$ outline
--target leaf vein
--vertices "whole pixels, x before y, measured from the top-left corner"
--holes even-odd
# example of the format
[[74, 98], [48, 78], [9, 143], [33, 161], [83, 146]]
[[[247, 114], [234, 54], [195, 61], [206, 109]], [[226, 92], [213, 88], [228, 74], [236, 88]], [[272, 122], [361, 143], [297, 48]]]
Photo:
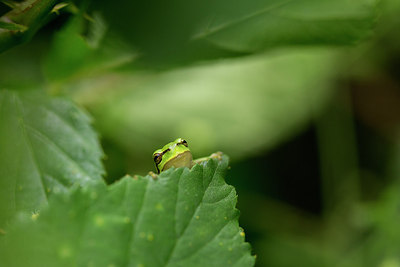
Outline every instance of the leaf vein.
[[[178, 203], [179, 191], [181, 180], [180, 178], [179, 181], [177, 184], [176, 199], [175, 203], [174, 218], [175, 218], [174, 221], [174, 226], [175, 234], [176, 238], [178, 236], [177, 221], [177, 207]], [[181, 178], [184, 171], [183, 171], [180, 177]]]
[[[14, 96], [14, 100], [16, 108], [20, 115], [20, 123], [19, 123], [21, 130], [26, 142], [27, 148], [37, 173], [39, 177], [40, 185], [41, 183], [43, 193], [47, 200], [48, 196], [46, 191], [45, 188], [45, 184], [43, 180], [44, 176], [43, 178], [42, 172], [36, 159], [36, 158], [32, 145], [31, 141], [27, 133], [26, 128], [27, 125], [24, 120], [24, 111], [23, 104], [21, 100], [18, 96], [17, 94], [13, 94]], [[17, 186], [18, 182], [18, 176], [15, 184], [15, 191]], [[16, 190], [15, 192], [15, 196], [16, 194]]]
[[248, 15], [246, 15], [240, 18], [222, 24], [213, 28], [212, 28], [205, 32], [200, 33], [194, 36], [193, 39], [198, 39], [205, 38], [208, 36], [215, 34], [228, 28], [243, 22], [253, 19], [253, 18], [261, 16], [275, 9], [277, 9], [281, 7], [294, 1], [295, 0], [288, 0], [281, 3], [267, 7], [263, 9], [254, 12]]
[[43, 106], [41, 107], [59, 119], [59, 121], [63, 123], [66, 127], [72, 130], [72, 131], [75, 135], [80, 141], [80, 145], [81, 144], [86, 147], [90, 148], [90, 144], [92, 143], [92, 140], [87, 139], [83, 137], [81, 133], [79, 133], [75, 127], [67, 121], [59, 114], [53, 110], [45, 106]]
[[[147, 196], [150, 181], [147, 181], [145, 190], [141, 203], [140, 209], [135, 220], [132, 225], [132, 229], [129, 241], [128, 251], [128, 255], [132, 254], [131, 253], [131, 249], [134, 241], [134, 239], [137, 235], [138, 227], [136, 227], [136, 225], [140, 220], [143, 213], [142, 214], [143, 210], [144, 202]], [[128, 259], [127, 266], [131, 266], [131, 261], [132, 257], [129, 257]]]
[[73, 159], [71, 157], [67, 152], [56, 143], [48, 136], [42, 132], [30, 125], [26, 125], [32, 132], [32, 133], [37, 135], [37, 137], [42, 138], [43, 141], [47, 141], [48, 145], [50, 145], [63, 155], [65, 156], [65, 158], [81, 171], [86, 177], [84, 178], [89, 181], [91, 176], [86, 172], [81, 165]]
[[228, 225], [230, 221], [225, 222], [222, 226], [209, 241], [206, 242], [202, 245], [192, 254], [182, 258], [179, 260], [182, 260], [193, 257], [195, 256], [197, 252], [198, 252], [209, 244], [217, 238], [218, 236], [227, 225], [228, 227]]
[[285, 14], [275, 14], [275, 16], [284, 19], [288, 20], [292, 20], [300, 22], [314, 23], [319, 22], [339, 22], [348, 21], [360, 21], [364, 20], [369, 17], [368, 14], [362, 15], [364, 16], [354, 17], [339, 17], [319, 18], [308, 18]]
[[[170, 254], [165, 265], [166, 266], [168, 266], [170, 262], [171, 258], [173, 258], [178, 241], [185, 233], [189, 227], [190, 224], [194, 221], [195, 215], [199, 208], [200, 208], [201, 204], [202, 203], [207, 190], [214, 179], [217, 171], [217, 168], [216, 168], [213, 174], [213, 176], [210, 180], [209, 182], [204, 189], [203, 193], [202, 198], [197, 205], [196, 209], [195, 210], [192, 215], [190, 220], [184, 228], [180, 236], [177, 237], [175, 241], [173, 249], [172, 249]], [[203, 181], [204, 179], [204, 168], [203, 170]]]
[[204, 204], [206, 204], [213, 205], [218, 203], [224, 200], [231, 195], [231, 194], [234, 190], [234, 188], [233, 187], [229, 188], [232, 189], [220, 199], [216, 201], [212, 202], [204, 202]]

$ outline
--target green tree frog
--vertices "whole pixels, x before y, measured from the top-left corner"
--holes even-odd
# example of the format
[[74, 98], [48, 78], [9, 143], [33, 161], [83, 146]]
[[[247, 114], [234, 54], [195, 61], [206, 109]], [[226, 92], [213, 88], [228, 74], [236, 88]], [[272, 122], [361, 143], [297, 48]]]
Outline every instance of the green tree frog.
[[166, 170], [172, 167], [185, 167], [192, 168], [195, 164], [203, 162], [211, 158], [221, 159], [222, 152], [213, 153], [210, 157], [206, 157], [195, 160], [193, 160], [192, 155], [188, 146], [188, 143], [183, 138], [179, 138], [174, 141], [167, 144], [162, 148], [157, 150], [153, 153], [153, 157], [158, 174], [161, 172]]

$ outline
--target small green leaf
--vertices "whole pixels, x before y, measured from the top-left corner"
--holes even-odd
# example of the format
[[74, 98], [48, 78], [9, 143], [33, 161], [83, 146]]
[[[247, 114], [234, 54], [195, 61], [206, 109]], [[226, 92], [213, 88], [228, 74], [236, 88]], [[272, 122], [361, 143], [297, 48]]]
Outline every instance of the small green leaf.
[[[58, 1], [56, 0], [27, 0], [15, 2], [7, 1], [6, 2], [9, 6], [13, 8], [10, 12], [0, 17], [1, 22], [16, 26], [13, 28], [0, 27], [0, 53], [14, 46], [19, 45], [31, 39], [31, 38], [49, 18], [51, 11]], [[14, 28], [18, 26], [19, 30]]]
[[57, 4], [56, 4], [52, 10], [51, 12], [58, 14], [59, 14], [59, 11], [64, 8], [68, 6], [69, 4], [70, 6], [70, 3], [62, 2]]
[[134, 59], [134, 54], [120, 43], [114, 38], [106, 38], [107, 30], [107, 26], [101, 15], [96, 13], [88, 20], [82, 15], [78, 15], [69, 20], [63, 28], [55, 36], [50, 50], [44, 62], [44, 73], [50, 81], [62, 82], [66, 80], [91, 75], [120, 66]]
[[2, 29], [14, 31], [23, 31], [27, 30], [27, 28], [26, 26], [14, 23], [9, 23], [1, 21], [0, 22], [0, 29]]
[[149, 176], [132, 178], [128, 176], [107, 188], [103, 185], [94, 189], [78, 189], [66, 194], [56, 195], [51, 200], [48, 208], [43, 210], [35, 221], [22, 218], [0, 243], [0, 265], [9, 266], [181, 266], [253, 266], [254, 258], [250, 253], [250, 245], [244, 242], [244, 232], [238, 225], [238, 211], [235, 207], [237, 199], [235, 189], [225, 183], [224, 178], [228, 165], [228, 158], [224, 155], [222, 161], [210, 160], [204, 165], [196, 165], [190, 171], [186, 168], [172, 169], [163, 173], [155, 180]]
[[95, 134], [89, 124], [90, 118], [70, 102], [57, 98], [46, 97], [37, 92], [17, 92], [1, 90], [0, 97], [0, 227], [17, 211], [34, 211], [47, 202], [47, 197], [55, 191], [63, 191], [74, 183], [85, 185], [100, 180], [104, 171], [100, 160], [102, 152]]

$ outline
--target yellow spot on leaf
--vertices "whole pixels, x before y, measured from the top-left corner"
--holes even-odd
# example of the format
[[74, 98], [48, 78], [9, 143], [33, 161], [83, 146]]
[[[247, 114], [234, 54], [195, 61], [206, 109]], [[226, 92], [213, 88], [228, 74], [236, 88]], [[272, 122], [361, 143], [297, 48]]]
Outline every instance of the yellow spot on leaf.
[[68, 246], [64, 246], [59, 248], [58, 253], [59, 257], [63, 259], [70, 258], [72, 255], [72, 251], [70, 247]]
[[152, 234], [148, 234], [147, 237], [148, 242], [149, 241], [153, 241], [154, 239], [154, 235]]
[[240, 235], [243, 237], [245, 237], [245, 233], [242, 231], [241, 230]]
[[39, 216], [39, 213], [35, 212], [33, 214], [32, 212], [31, 219], [34, 221], [36, 221]]
[[194, 217], [198, 220], [200, 217], [198, 216]]
[[159, 203], [155, 206], [156, 210], [160, 211], [164, 210], [164, 209], [161, 203]]
[[105, 222], [103, 217], [99, 215], [96, 216], [94, 221], [96, 226], [100, 227], [104, 226]]

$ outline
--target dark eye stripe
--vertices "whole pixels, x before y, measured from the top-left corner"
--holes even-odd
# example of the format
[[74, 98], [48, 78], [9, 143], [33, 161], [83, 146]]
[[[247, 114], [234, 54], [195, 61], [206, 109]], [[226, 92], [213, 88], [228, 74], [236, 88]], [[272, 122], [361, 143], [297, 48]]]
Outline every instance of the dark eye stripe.
[[188, 145], [186, 141], [187, 140], [183, 140], [179, 143], [177, 144], [179, 145], [183, 145], [187, 147], [188, 147]]
[[169, 151], [171, 150], [169, 148], [160, 153], [155, 154], [154, 157], [154, 161], [157, 163], [155, 164], [159, 164], [162, 160], [162, 156]]
[[156, 163], [157, 174], [160, 174], [160, 171], [157, 164]]

